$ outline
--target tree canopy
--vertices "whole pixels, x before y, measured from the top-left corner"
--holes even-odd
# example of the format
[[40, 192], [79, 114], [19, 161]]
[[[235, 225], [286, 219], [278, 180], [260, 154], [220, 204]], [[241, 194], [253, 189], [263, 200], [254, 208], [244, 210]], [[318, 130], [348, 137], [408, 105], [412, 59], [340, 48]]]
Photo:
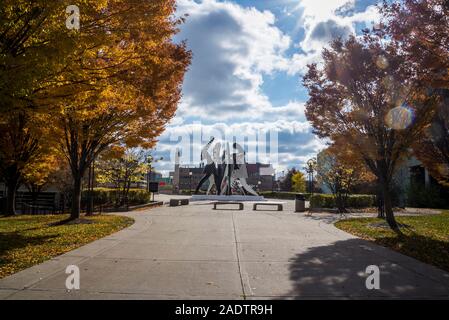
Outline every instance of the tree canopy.
[[400, 47], [408, 61], [412, 62], [412, 68], [417, 84], [427, 89], [426, 94], [436, 98], [437, 109], [431, 125], [417, 140], [413, 147], [415, 155], [426, 167], [434, 178], [444, 185], [449, 185], [449, 115], [448, 111], [449, 97], [449, 2], [442, 0], [406, 0], [390, 4], [385, 2], [382, 8], [387, 25], [388, 32]]
[[306, 181], [304, 173], [298, 171], [292, 175], [291, 179], [292, 187], [292, 191], [296, 192], [300, 192], [302, 193], [306, 192]]
[[[105, 149], [114, 145], [119, 148], [136, 147], [150, 148], [164, 129], [167, 122], [174, 116], [181, 93], [181, 85], [191, 57], [183, 42], [175, 43], [172, 38], [178, 31], [177, 27], [184, 19], [174, 18], [175, 0], [138, 1], [134, 0], [93, 1], [84, 0], [77, 3], [81, 16], [81, 28], [70, 30], [65, 26], [67, 1], [8, 1], [1, 2], [0, 53], [0, 67], [2, 71], [0, 78], [0, 105], [2, 119], [22, 110], [26, 120], [47, 115], [48, 139], [67, 160], [73, 176], [73, 189], [72, 218], [79, 218], [80, 204], [81, 180], [93, 160]], [[34, 122], [27, 122], [26, 126], [32, 126]]]
[[399, 231], [391, 206], [391, 198], [390, 191], [393, 174], [402, 160], [406, 157], [411, 146], [428, 126], [429, 119], [433, 114], [434, 104], [427, 102], [427, 98], [419, 87], [415, 86], [414, 79], [409, 62], [405, 61], [397, 45], [391, 41], [385, 41], [385, 35], [381, 33], [366, 33], [363, 38], [350, 37], [346, 42], [339, 39], [332, 42], [330, 48], [323, 50], [323, 69], [314, 64], [310, 65], [302, 83], [308, 90], [310, 97], [306, 104], [306, 117], [311, 123], [318, 137], [328, 138], [333, 141], [344, 140], [346, 147], [359, 154], [369, 169], [377, 178], [383, 189], [386, 217], [392, 229]]

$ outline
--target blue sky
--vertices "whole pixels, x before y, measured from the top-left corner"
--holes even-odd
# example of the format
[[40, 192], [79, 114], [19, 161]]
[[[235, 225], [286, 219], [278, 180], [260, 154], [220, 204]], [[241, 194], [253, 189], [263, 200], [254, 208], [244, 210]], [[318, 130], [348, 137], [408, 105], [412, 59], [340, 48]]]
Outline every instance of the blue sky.
[[300, 84], [308, 63], [320, 62], [322, 49], [336, 36], [346, 37], [352, 34], [359, 34], [363, 28], [370, 27], [380, 19], [375, 6], [378, 1], [371, 0], [178, 0], [178, 15], [189, 14], [175, 41], [185, 40], [194, 57], [183, 85], [183, 97], [176, 114], [157, 144], [155, 155], [165, 159], [156, 163], [156, 169], [166, 174], [174, 167], [174, 151], [182, 137], [186, 138], [200, 123], [204, 142], [194, 143], [190, 150], [198, 154], [201, 147], [217, 130], [224, 130], [240, 135], [249, 135], [257, 129], [275, 130], [278, 136], [278, 161], [275, 165], [278, 172], [293, 167], [302, 168], [305, 162], [326, 145], [314, 136], [304, 114], [304, 104], [307, 100], [307, 92]]

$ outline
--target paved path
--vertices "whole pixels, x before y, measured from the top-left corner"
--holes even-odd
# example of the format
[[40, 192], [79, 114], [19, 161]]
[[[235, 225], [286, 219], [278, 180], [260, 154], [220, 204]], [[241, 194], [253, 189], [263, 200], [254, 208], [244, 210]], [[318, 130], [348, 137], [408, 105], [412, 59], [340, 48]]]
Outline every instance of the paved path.
[[[6, 278], [0, 280], [0, 298], [7, 299], [234, 299], [310, 299], [333, 298], [449, 298], [449, 274], [405, 256], [356, 238], [335, 228], [328, 219], [293, 213], [293, 203], [288, 201], [284, 212], [266, 211], [252, 212], [252, 206], [247, 204], [244, 211], [211, 210], [211, 205], [194, 204], [182, 207], [163, 207], [126, 214], [136, 218], [136, 223], [129, 228]], [[81, 276], [81, 289], [69, 292], [65, 288], [65, 267], [71, 264], [79, 265]], [[368, 265], [378, 265], [381, 271], [380, 290], [367, 290], [365, 286], [365, 270]]]

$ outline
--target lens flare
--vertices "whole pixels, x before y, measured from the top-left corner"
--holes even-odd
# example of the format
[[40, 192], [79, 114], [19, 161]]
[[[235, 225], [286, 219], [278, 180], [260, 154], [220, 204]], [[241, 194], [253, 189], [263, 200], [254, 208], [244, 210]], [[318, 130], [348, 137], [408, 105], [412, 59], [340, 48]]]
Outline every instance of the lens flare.
[[390, 110], [385, 117], [385, 121], [386, 125], [392, 129], [397, 130], [403, 130], [407, 128], [412, 124], [413, 120], [413, 110], [404, 104], [404, 105], [396, 107]]
[[384, 77], [382, 81], [382, 83], [385, 89], [388, 90], [393, 90], [394, 88], [394, 80], [393, 76], [389, 75], [385, 77]]
[[377, 67], [383, 70], [387, 68], [388, 68], [389, 64], [388, 59], [384, 56], [382, 55], [377, 58], [376, 63]]

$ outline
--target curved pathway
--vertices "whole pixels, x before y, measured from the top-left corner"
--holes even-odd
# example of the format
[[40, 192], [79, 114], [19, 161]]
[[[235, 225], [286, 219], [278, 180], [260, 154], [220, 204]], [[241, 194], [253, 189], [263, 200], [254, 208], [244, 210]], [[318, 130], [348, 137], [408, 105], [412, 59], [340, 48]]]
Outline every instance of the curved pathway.
[[[135, 218], [135, 224], [126, 229], [6, 278], [0, 280], [0, 298], [5, 299], [262, 299], [391, 298], [449, 298], [449, 274], [400, 254], [355, 237], [337, 229], [332, 224], [332, 219], [293, 213], [293, 201], [287, 201], [284, 212], [268, 211], [252, 211], [252, 205], [246, 203], [244, 211], [211, 210], [212, 205], [196, 204], [180, 207], [163, 207], [123, 214]], [[65, 285], [66, 276], [65, 270], [68, 265], [77, 265], [80, 270], [80, 290], [66, 290]], [[370, 264], [380, 267], [380, 290], [367, 290], [365, 283], [367, 275], [365, 271]]]

